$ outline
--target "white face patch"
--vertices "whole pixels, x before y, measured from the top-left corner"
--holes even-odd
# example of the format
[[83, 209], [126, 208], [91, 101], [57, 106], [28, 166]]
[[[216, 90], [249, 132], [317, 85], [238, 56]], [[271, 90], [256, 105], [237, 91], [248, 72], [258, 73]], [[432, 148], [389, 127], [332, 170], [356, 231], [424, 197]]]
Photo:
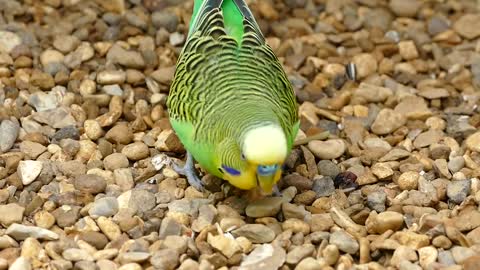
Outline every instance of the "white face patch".
[[245, 134], [243, 146], [243, 153], [248, 161], [261, 165], [266, 165], [283, 163], [287, 155], [287, 141], [283, 130], [278, 125], [269, 125], [265, 126], [257, 127], [250, 130]]

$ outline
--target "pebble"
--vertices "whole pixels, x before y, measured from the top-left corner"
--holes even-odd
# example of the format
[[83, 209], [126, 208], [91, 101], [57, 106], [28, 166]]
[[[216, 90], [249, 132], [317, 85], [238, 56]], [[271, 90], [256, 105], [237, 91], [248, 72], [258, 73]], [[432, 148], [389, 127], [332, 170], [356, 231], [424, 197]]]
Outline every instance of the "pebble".
[[298, 263], [294, 269], [297, 270], [311, 270], [320, 269], [322, 268], [322, 264], [317, 260], [311, 257], [307, 257]]
[[15, 203], [11, 203], [4, 205], [0, 205], [0, 222], [4, 227], [8, 227], [10, 225], [14, 223], [21, 223], [24, 215], [25, 208]]
[[242, 249], [239, 244], [235, 241], [235, 239], [230, 238], [223, 235], [218, 235], [214, 236], [210, 234], [207, 239], [207, 242], [216, 250], [220, 252], [225, 256], [228, 258], [230, 258], [234, 255], [241, 252], [243, 250]]
[[112, 197], [104, 197], [95, 201], [91, 207], [88, 211], [89, 215], [93, 217], [94, 218], [101, 216], [109, 217], [114, 215], [118, 212], [119, 208], [118, 202], [116, 198]]
[[466, 247], [458, 246], [454, 246], [450, 250], [454, 259], [457, 264], [461, 264], [467, 259], [470, 257], [474, 256], [477, 254], [471, 249]]
[[400, 0], [391, 0], [389, 4], [389, 6], [391, 9], [397, 16], [402, 17], [414, 17], [417, 13], [419, 9], [422, 4], [421, 1], [415, 0], [408, 0], [404, 1]]
[[121, 231], [118, 225], [110, 219], [102, 216], [100, 216], [97, 220], [97, 224], [100, 229], [110, 240], [114, 241], [120, 237], [121, 235]]
[[326, 176], [334, 177], [338, 175], [341, 171], [340, 170], [336, 164], [329, 160], [320, 160], [317, 165], [318, 170], [321, 175]]
[[23, 160], [25, 161], [20, 161], [18, 165], [17, 172], [21, 180], [23, 185], [28, 185], [35, 181], [38, 176], [39, 176], [41, 172], [43, 167], [43, 163], [41, 161], [29, 160]]
[[82, 249], [76, 248], [71, 248], [64, 250], [62, 254], [63, 258], [69, 261], [75, 261], [73, 262], [82, 261], [92, 261], [94, 260], [92, 256], [86, 251]]
[[345, 232], [340, 230], [341, 231], [336, 231], [331, 234], [330, 237], [329, 243], [338, 247], [338, 249], [344, 252], [351, 254], [355, 254], [357, 253], [359, 249], [359, 245], [357, 241], [349, 234]]
[[393, 110], [389, 109], [382, 109], [377, 116], [371, 127], [372, 132], [379, 135], [383, 135], [391, 133], [400, 127], [405, 124], [406, 119], [405, 119], [404, 115], [398, 113]]
[[124, 83], [126, 79], [126, 74], [124, 71], [114, 70], [105, 70], [107, 71], [102, 71], [97, 74], [96, 82], [102, 85], [105, 85], [120, 84]]
[[437, 261], [438, 253], [438, 252], [434, 247], [428, 246], [429, 247], [425, 247], [421, 248], [418, 250], [419, 262], [423, 269], [426, 269], [435, 262]]
[[479, 152], [480, 152], [480, 132], [476, 132], [468, 137], [465, 141], [465, 144], [468, 149], [472, 151]]
[[20, 128], [17, 122], [14, 122], [10, 120], [3, 120], [0, 125], [0, 152], [5, 152], [11, 149], [15, 142], [18, 136], [19, 130]]
[[18, 241], [23, 240], [29, 237], [32, 237], [38, 239], [51, 240], [55, 240], [59, 238], [58, 234], [49, 230], [43, 228], [32, 226], [28, 226], [14, 223], [9, 226], [5, 232], [5, 234], [6, 234], [14, 238], [14, 239]]
[[246, 207], [245, 212], [247, 216], [255, 218], [275, 216], [280, 210], [283, 202], [283, 199], [280, 197], [268, 197], [261, 199], [251, 203]]
[[150, 152], [148, 146], [141, 142], [135, 142], [125, 146], [122, 150], [122, 154], [124, 154], [128, 159], [136, 161], [139, 160], [146, 158], [150, 155]]
[[333, 179], [330, 177], [324, 177], [318, 178], [320, 177], [315, 177], [313, 183], [312, 190], [316, 193], [316, 197], [315, 198], [323, 197], [327, 197], [331, 195], [335, 192], [335, 188]]
[[453, 25], [453, 29], [459, 34], [463, 37], [467, 38], [468, 39], [473, 39], [479, 36], [480, 36], [480, 15], [476, 14], [465, 14], [455, 21]]
[[162, 249], [164, 250], [160, 250], [153, 253], [150, 259], [150, 263], [156, 268], [160, 269], [173, 270], [179, 263], [179, 255], [175, 250], [167, 249]]
[[75, 189], [76, 189], [83, 192], [94, 194], [100, 193], [104, 191], [107, 185], [106, 180], [101, 176], [96, 175], [92, 174], [84, 174], [86, 175], [81, 175], [76, 177], [74, 180], [74, 185]]
[[104, 132], [98, 121], [89, 119], [84, 122], [85, 134], [92, 140], [96, 140], [100, 138], [104, 135]]
[[104, 164], [105, 169], [112, 171], [116, 170], [114, 169], [126, 168], [129, 166], [129, 162], [125, 154], [121, 153], [113, 153], [104, 158], [103, 162]]
[[305, 244], [303, 245], [294, 247], [294, 248], [287, 253], [286, 259], [286, 263], [294, 265], [298, 264], [300, 261], [309, 256], [313, 255], [315, 249], [314, 245], [310, 244]]
[[409, 171], [400, 175], [400, 176], [397, 181], [398, 185], [401, 190], [412, 190], [417, 189], [420, 175], [418, 172], [414, 171]]
[[6, 51], [4, 52], [10, 53], [14, 48], [22, 43], [21, 37], [15, 33], [14, 32], [6, 31], [0, 31], [0, 51]]
[[286, 259], [286, 253], [284, 249], [280, 247], [269, 244], [262, 244], [264, 245], [259, 245], [248, 255], [243, 259], [241, 263], [239, 268], [242, 270], [254, 270], [260, 268], [268, 270], [275, 270], [280, 268], [284, 263]]
[[378, 67], [377, 62], [373, 55], [366, 53], [361, 53], [363, 54], [358, 54], [353, 57], [351, 61], [355, 64], [357, 71], [357, 77], [360, 79], [367, 77], [371, 75], [375, 72], [376, 72]]
[[400, 230], [402, 228], [404, 220], [403, 215], [399, 213], [391, 211], [387, 211], [377, 214], [372, 211], [366, 221], [366, 227], [368, 232], [375, 234], [382, 234], [389, 230], [396, 231]]
[[346, 145], [344, 141], [340, 139], [330, 139], [332, 140], [323, 141], [315, 140], [308, 143], [308, 147], [311, 152], [318, 158], [323, 159], [334, 159], [340, 157], [344, 153], [346, 149]]
[[261, 224], [246, 224], [241, 227], [232, 231], [231, 233], [236, 237], [240, 237], [241, 236], [245, 237], [253, 243], [258, 244], [267, 243], [271, 242], [274, 238], [275, 237], [275, 233], [273, 230], [266, 226]]
[[470, 192], [471, 188], [471, 180], [467, 179], [464, 180], [452, 181], [448, 183], [447, 188], [447, 195], [450, 201], [455, 202], [453, 203], [459, 204], [463, 202]]
[[30, 262], [27, 258], [21, 257], [19, 257], [10, 265], [9, 270], [31, 270], [32, 268], [32, 266]]

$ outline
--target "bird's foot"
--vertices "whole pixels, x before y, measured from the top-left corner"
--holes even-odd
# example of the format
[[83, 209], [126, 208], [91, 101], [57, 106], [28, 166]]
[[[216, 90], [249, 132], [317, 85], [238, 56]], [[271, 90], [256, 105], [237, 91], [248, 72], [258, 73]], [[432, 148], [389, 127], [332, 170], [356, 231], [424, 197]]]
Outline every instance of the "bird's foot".
[[187, 159], [184, 166], [180, 166], [174, 162], [172, 162], [172, 168], [179, 174], [186, 176], [188, 183], [195, 188], [200, 191], [204, 191], [204, 186], [201, 180], [198, 176], [196, 170], [194, 166], [194, 162], [193, 157], [188, 151], [187, 154]]

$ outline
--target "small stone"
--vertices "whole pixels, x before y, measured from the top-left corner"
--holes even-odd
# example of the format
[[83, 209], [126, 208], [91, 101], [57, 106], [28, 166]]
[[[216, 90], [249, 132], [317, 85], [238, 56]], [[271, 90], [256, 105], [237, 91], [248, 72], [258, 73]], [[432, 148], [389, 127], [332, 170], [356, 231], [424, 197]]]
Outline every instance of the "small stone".
[[453, 203], [459, 204], [463, 202], [470, 192], [471, 188], [471, 180], [467, 179], [464, 180], [452, 181], [448, 183], [447, 188], [447, 195], [450, 201], [455, 202]]
[[414, 17], [417, 13], [422, 4], [421, 1], [415, 0], [391, 0], [389, 5], [391, 10], [398, 16], [401, 17]]
[[150, 152], [148, 146], [141, 142], [135, 142], [125, 146], [122, 150], [122, 152], [128, 159], [136, 161], [139, 160], [143, 159], [149, 156]]
[[123, 71], [109, 70], [105, 70], [107, 71], [103, 71], [99, 72], [96, 79], [97, 83], [104, 85], [121, 84], [125, 83], [126, 77], [126, 73]]
[[143, 269], [142, 266], [137, 263], [129, 263], [125, 264], [119, 267], [118, 270], [141, 270]]
[[393, 169], [388, 165], [385, 163], [384, 163], [378, 162], [380, 163], [375, 163], [371, 168], [372, 173], [379, 179], [383, 180], [391, 177], [394, 173]]
[[113, 45], [108, 52], [106, 56], [107, 60], [113, 63], [117, 63], [127, 68], [141, 69], [145, 67], [145, 60], [139, 52], [132, 50], [127, 50], [118, 45]]
[[36, 212], [34, 216], [34, 220], [36, 225], [39, 227], [47, 229], [51, 228], [55, 223], [55, 217], [50, 213], [46, 211], [42, 210], [43, 211]]
[[390, 262], [393, 265], [398, 267], [402, 261], [406, 260], [407, 261], [417, 261], [418, 259], [417, 253], [416, 253], [415, 249], [412, 248], [407, 246], [399, 246], [394, 252]]
[[184, 43], [185, 39], [185, 35], [181, 33], [175, 32], [169, 36], [169, 43], [173, 46], [178, 46]]
[[157, 269], [173, 270], [178, 265], [179, 261], [179, 255], [175, 250], [169, 249], [162, 249], [164, 250], [160, 250], [153, 253], [150, 259], [150, 263]]
[[330, 215], [331, 214], [312, 214], [310, 222], [310, 227], [312, 232], [321, 231], [329, 231], [330, 228], [333, 227], [334, 223]]
[[366, 228], [369, 233], [378, 234], [382, 234], [388, 230], [397, 231], [401, 229], [403, 224], [403, 215], [399, 213], [391, 211], [386, 211], [379, 214], [372, 212], [366, 221]]
[[331, 195], [335, 192], [335, 188], [333, 179], [330, 177], [324, 177], [318, 178], [320, 177], [315, 177], [313, 183], [312, 189], [316, 194], [316, 198], [323, 197], [327, 197]]
[[18, 135], [20, 128], [18, 123], [8, 120], [3, 120], [0, 125], [0, 152], [5, 152], [9, 150], [14, 144], [18, 136]]
[[307, 257], [298, 263], [298, 265], [293, 269], [298, 270], [312, 270], [321, 269], [323, 265], [317, 260], [311, 257]]
[[433, 164], [433, 166], [435, 170], [440, 176], [445, 178], [450, 179], [452, 176], [448, 168], [448, 164], [446, 160], [439, 158], [441, 159], [436, 159]]
[[375, 85], [362, 82], [354, 93], [354, 96], [357, 97], [361, 98], [368, 102], [382, 102], [384, 101], [389, 97], [393, 95], [393, 93], [391, 89]]
[[461, 170], [465, 165], [465, 161], [463, 157], [461, 156], [455, 156], [457, 157], [450, 158], [450, 159], [447, 164], [448, 169], [453, 173], [455, 173]]
[[33, 159], [35, 159], [40, 155], [46, 151], [47, 149], [46, 147], [38, 143], [30, 141], [22, 141], [24, 142], [20, 143], [20, 150], [24, 153], [29, 157]]
[[63, 228], [66, 227], [72, 226], [76, 222], [79, 217], [80, 213], [80, 208], [79, 206], [75, 206], [63, 205], [52, 212], [52, 213], [56, 220], [57, 225]]
[[63, 258], [69, 261], [75, 261], [73, 262], [82, 261], [92, 261], [94, 260], [92, 256], [85, 250], [77, 248], [69, 248], [65, 250], [64, 250], [62, 254]]
[[99, 232], [95, 231], [84, 231], [79, 234], [79, 239], [83, 240], [84, 241], [98, 249], [103, 249], [109, 241], [105, 235]]
[[273, 230], [266, 226], [261, 224], [247, 224], [231, 232], [235, 237], [239, 237], [241, 236], [245, 237], [253, 243], [268, 243], [274, 240], [275, 234]]
[[10, 225], [14, 223], [21, 223], [24, 215], [25, 208], [15, 203], [11, 203], [4, 205], [0, 205], [0, 222], [4, 227], [8, 227]]
[[105, 179], [101, 176], [92, 174], [87, 174], [85, 175], [81, 175], [75, 178], [74, 183], [74, 187], [78, 190], [84, 192], [93, 194], [97, 194], [103, 192], [105, 189], [107, 184]]
[[398, 185], [401, 190], [410, 190], [417, 189], [418, 185], [418, 182], [420, 175], [418, 172], [414, 171], [409, 171], [400, 175], [400, 176], [397, 181]]
[[337, 245], [338, 249], [344, 252], [351, 254], [355, 254], [357, 253], [359, 249], [359, 245], [357, 241], [349, 234], [343, 231], [334, 231], [330, 236], [330, 244]]
[[468, 258], [476, 255], [476, 253], [470, 248], [459, 246], [456, 246], [452, 247], [450, 251], [451, 251], [454, 259], [457, 264], [461, 264]]
[[426, 119], [432, 115], [432, 111], [428, 108], [427, 104], [423, 98], [414, 96], [409, 97], [405, 97], [398, 105], [397, 104], [394, 110], [397, 114], [402, 115], [408, 119], [414, 119], [412, 120], [422, 119]]
[[105, 169], [112, 171], [116, 169], [122, 168], [126, 168], [129, 166], [129, 162], [126, 156], [122, 153], [113, 153], [104, 158], [104, 161], [103, 159]]
[[245, 210], [247, 216], [256, 218], [261, 217], [267, 217], [274, 216], [280, 211], [283, 200], [281, 197], [267, 197], [262, 199], [261, 199], [249, 204], [246, 208]]
[[120, 237], [121, 235], [121, 231], [118, 225], [110, 219], [102, 216], [97, 219], [97, 222], [98, 226], [101, 230], [110, 240], [114, 241]]
[[242, 249], [235, 240], [235, 239], [230, 238], [223, 235], [218, 235], [214, 236], [210, 234], [209, 234], [207, 238], [207, 242], [215, 249], [219, 251], [228, 258], [230, 258], [235, 254], [239, 253]]
[[406, 231], [398, 231], [393, 234], [391, 238], [392, 239], [397, 241], [402, 245], [407, 246], [415, 250], [429, 245], [430, 241], [428, 235], [418, 234], [414, 232]]
[[98, 121], [88, 119], [90, 120], [86, 120], [84, 123], [85, 134], [92, 140], [96, 140], [98, 139], [104, 135], [104, 132]]
[[116, 198], [112, 197], [104, 197], [95, 201], [92, 206], [88, 211], [89, 215], [93, 217], [94, 218], [101, 216], [109, 217], [114, 215], [118, 212], [119, 208], [118, 202]]
[[[441, 248], [446, 250], [450, 248], [452, 245], [452, 244], [451, 240], [447, 237], [443, 235], [439, 235], [432, 240], [432, 244], [436, 247]], [[468, 234], [467, 237], [468, 239]]]
[[3, 51], [7, 53], [10, 53], [14, 48], [22, 43], [22, 39], [21, 38], [18, 34], [8, 31], [0, 31], [0, 51]]
[[308, 223], [302, 220], [295, 218], [289, 218], [282, 223], [282, 228], [285, 232], [285, 230], [290, 230], [294, 233], [302, 233], [305, 235], [309, 234], [310, 232], [310, 227]]
[[123, 264], [140, 263], [145, 261], [149, 259], [150, 258], [150, 254], [147, 252], [133, 251], [131, 252], [127, 252], [119, 254], [117, 258]]
[[443, 132], [438, 130], [430, 130], [428, 131], [420, 134], [415, 138], [414, 143], [413, 143], [416, 148], [420, 148], [430, 146], [430, 145], [438, 143], [444, 136]]
[[435, 247], [427, 246], [429, 247], [424, 247], [419, 249], [418, 252], [420, 265], [421, 265], [423, 269], [428, 269], [430, 265], [437, 261], [438, 253], [437, 249], [433, 248]]
[[262, 244], [264, 245], [259, 245], [248, 255], [243, 259], [240, 265], [239, 269], [244, 270], [252, 270], [259, 269], [272, 270], [276, 270], [280, 268], [284, 263], [286, 259], [286, 252], [282, 247], [269, 244]]
[[17, 170], [17, 172], [23, 184], [24, 185], [28, 185], [34, 181], [39, 175], [42, 171], [43, 165], [42, 161], [26, 160], [24, 161], [20, 161]]
[[63, 53], [68, 53], [76, 49], [79, 44], [80, 44], [80, 40], [75, 36], [69, 35], [63, 35], [61, 36], [57, 36], [53, 41], [53, 45], [55, 48]]
[[339, 157], [344, 153], [346, 149], [346, 145], [344, 141], [340, 139], [333, 139], [325, 141], [314, 140], [309, 142], [308, 145], [309, 150], [318, 158], [323, 159], [335, 159]]
[[105, 134], [105, 138], [109, 141], [113, 143], [123, 144], [125, 145], [130, 143], [133, 139], [133, 133], [130, 128], [126, 125], [122, 124], [118, 124], [113, 127]]
[[340, 173], [341, 172], [337, 165], [331, 161], [329, 160], [320, 160], [317, 165], [320, 175], [334, 177]]
[[453, 29], [459, 34], [463, 37], [467, 38], [468, 39], [473, 39], [479, 36], [480, 36], [480, 15], [471, 13], [472, 14], [465, 14], [458, 19], [453, 25]]
[[473, 151], [478, 152], [480, 153], [480, 132], [476, 132], [468, 137], [465, 141], [465, 144], [469, 150]]
[[355, 65], [357, 70], [357, 77], [360, 79], [367, 77], [371, 75], [377, 71], [377, 66], [378, 68], [377, 62], [374, 56], [370, 54], [366, 53], [361, 53], [363, 54], [358, 54], [353, 57], [352, 61]]
[[381, 191], [376, 191], [378, 192], [372, 192], [367, 195], [367, 203], [368, 207], [377, 212], [384, 212], [386, 207], [385, 208], [386, 196], [385, 192]]
[[30, 260], [24, 257], [18, 257], [10, 266], [9, 270], [31, 270], [32, 268], [32, 264], [31, 266]]
[[33, 226], [29, 226], [14, 223], [14, 224], [10, 225], [4, 233], [14, 238], [15, 240], [20, 241], [26, 239], [26, 238], [31, 237], [38, 239], [51, 240], [55, 240], [59, 238], [58, 234], [55, 233], [49, 230], [38, 227]]
[[[418, 58], [419, 55], [414, 42], [410, 40], [408, 41], [402, 41], [398, 43], [399, 51], [399, 52], [403, 59], [407, 60], [412, 60]], [[397, 2], [401, 2], [403, 1], [393, 0]], [[409, 0], [407, 0], [408, 3]], [[417, 1], [415, 0], [414, 0], [415, 2]]]
[[379, 135], [384, 135], [389, 134], [405, 124], [406, 120], [404, 115], [398, 113], [393, 110], [389, 109], [382, 109], [378, 114], [374, 122], [371, 127], [372, 132]]
[[308, 256], [310, 256], [314, 253], [315, 249], [314, 245], [310, 244], [305, 244], [303, 245], [294, 247], [294, 248], [287, 253], [286, 259], [286, 263], [295, 265], [299, 263], [300, 261]]

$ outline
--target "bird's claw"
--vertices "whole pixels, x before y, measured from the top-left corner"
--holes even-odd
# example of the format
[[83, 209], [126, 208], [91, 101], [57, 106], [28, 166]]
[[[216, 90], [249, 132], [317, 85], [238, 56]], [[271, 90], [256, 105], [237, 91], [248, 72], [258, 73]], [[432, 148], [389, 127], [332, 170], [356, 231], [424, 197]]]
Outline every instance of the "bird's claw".
[[187, 153], [187, 159], [184, 166], [179, 166], [176, 162], [172, 161], [171, 164], [173, 170], [179, 174], [182, 175], [186, 176], [188, 183], [195, 188], [200, 191], [204, 191], [204, 186], [201, 180], [198, 176], [196, 170], [194, 166], [193, 157], [188, 151]]

